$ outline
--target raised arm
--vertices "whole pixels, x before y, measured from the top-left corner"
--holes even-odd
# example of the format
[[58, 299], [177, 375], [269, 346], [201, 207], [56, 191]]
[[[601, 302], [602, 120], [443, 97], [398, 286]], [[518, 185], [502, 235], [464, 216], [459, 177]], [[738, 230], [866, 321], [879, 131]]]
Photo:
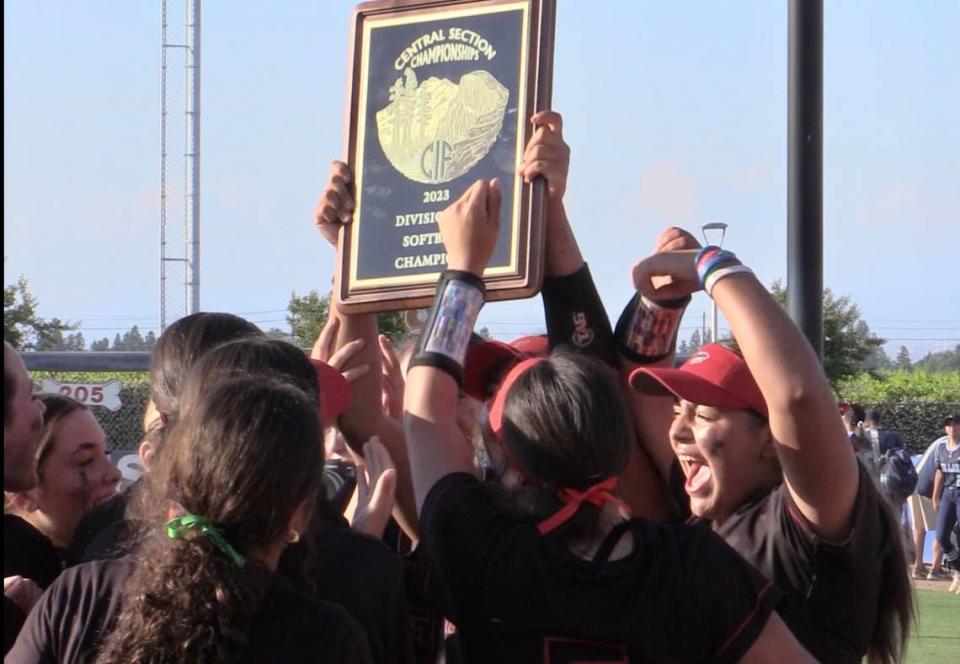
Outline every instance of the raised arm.
[[[638, 292], [626, 306], [617, 324], [615, 333], [620, 373], [626, 379], [637, 367], [672, 367], [675, 361], [677, 333], [690, 293], [664, 304], [654, 301], [642, 302]], [[674, 398], [670, 395], [666, 396], [646, 394], [628, 389], [633, 418], [639, 441], [664, 481], [669, 482], [671, 470], [675, 461], [668, 434], [673, 417]], [[668, 227], [661, 232], [655, 243], [653, 254], [672, 251], [699, 249], [701, 244], [688, 231], [675, 227]], [[665, 334], [645, 338], [644, 331], [661, 327], [669, 331]], [[670, 280], [656, 282], [657, 286], [669, 285]]]
[[[849, 532], [858, 489], [859, 475], [856, 460], [840, 418], [830, 386], [816, 355], [805, 338], [783, 309], [749, 270], [716, 272], [710, 294], [729, 323], [747, 364], [767, 404], [770, 428], [787, 487], [798, 507], [819, 536], [832, 540], [843, 539]], [[641, 261], [634, 267], [635, 286], [650, 297], [669, 297], [676, 293], [689, 292], [699, 283], [693, 250], [658, 254]], [[657, 288], [651, 279], [658, 275], [669, 275], [674, 282]]]
[[531, 121], [536, 128], [526, 148], [519, 172], [523, 180], [528, 183], [541, 176], [546, 180], [547, 194], [547, 224], [544, 267], [546, 278], [569, 276], [586, 265], [566, 215], [563, 199], [566, 190], [570, 159], [570, 149], [562, 137], [563, 122], [562, 115], [553, 111], [541, 111], [532, 116]]
[[536, 129], [526, 148], [519, 172], [524, 181], [529, 183], [539, 176], [546, 180], [545, 278], [541, 292], [550, 347], [565, 344], [578, 352], [592, 355], [611, 365], [615, 365], [616, 357], [612, 342], [612, 329], [589, 270], [585, 262], [566, 214], [563, 199], [566, 190], [570, 159], [570, 149], [563, 139], [563, 121], [561, 115], [553, 111], [540, 111], [530, 119]]
[[483, 288], [480, 279], [492, 253], [499, 228], [500, 192], [499, 181], [476, 181], [456, 202], [439, 215], [438, 223], [448, 256], [448, 268], [440, 282], [432, 312], [408, 371], [404, 403], [406, 436], [418, 513], [432, 486], [448, 473], [473, 472], [473, 449], [458, 428], [456, 421], [458, 382], [461, 376], [469, 337], [483, 303]]
[[[352, 383], [352, 397], [350, 405], [339, 417], [337, 423], [347, 442], [354, 451], [362, 455], [363, 444], [378, 432], [382, 414], [381, 405], [381, 361], [378, 340], [377, 318], [375, 314], [350, 315], [340, 311], [337, 295], [339, 285], [335, 282], [331, 299], [330, 316], [336, 316], [339, 321], [336, 340], [337, 349], [362, 339], [361, 347], [341, 367], [345, 372], [360, 366], [367, 366], [367, 371]], [[351, 222], [354, 205], [350, 189], [352, 177], [348, 167], [342, 162], [336, 161], [332, 164], [330, 177], [314, 211], [314, 226], [336, 249], [341, 225]]]

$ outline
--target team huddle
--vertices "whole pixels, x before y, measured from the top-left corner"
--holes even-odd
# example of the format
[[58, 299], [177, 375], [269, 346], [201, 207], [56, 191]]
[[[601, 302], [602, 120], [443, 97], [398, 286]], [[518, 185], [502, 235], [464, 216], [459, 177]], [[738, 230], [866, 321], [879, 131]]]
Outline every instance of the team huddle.
[[[34, 396], [22, 360], [4, 345], [4, 484], [11, 506], [5, 517], [5, 558], [23, 560], [22, 576], [44, 593], [5, 593], [5, 662], [686, 662], [894, 662], [902, 659], [914, 609], [898, 519], [855, 454], [819, 359], [797, 327], [740, 258], [672, 226], [658, 235], [651, 253], [631, 266], [635, 294], [611, 325], [563, 208], [570, 157], [559, 114], [545, 110], [532, 117], [535, 130], [518, 171], [524, 181], [547, 180], [544, 304], [547, 334], [504, 343], [483, 339], [473, 330], [485, 301], [484, 273], [500, 231], [500, 182], [478, 180], [436, 218], [448, 260], [426, 326], [396, 349], [377, 332], [376, 314], [332, 313], [311, 354], [267, 335], [233, 314], [195, 313], [166, 328], [152, 355], [150, 401], [140, 453], [147, 473], [123, 493], [112, 497], [117, 475], [98, 469], [95, 496], [50, 539], [26, 498], [43, 489], [46, 465], [36, 452], [41, 433], [55, 441], [59, 419]], [[677, 331], [691, 294], [704, 289], [729, 322], [733, 338], [707, 344], [675, 368]], [[319, 232], [333, 244], [354, 210], [350, 168], [336, 161], [313, 218]]]

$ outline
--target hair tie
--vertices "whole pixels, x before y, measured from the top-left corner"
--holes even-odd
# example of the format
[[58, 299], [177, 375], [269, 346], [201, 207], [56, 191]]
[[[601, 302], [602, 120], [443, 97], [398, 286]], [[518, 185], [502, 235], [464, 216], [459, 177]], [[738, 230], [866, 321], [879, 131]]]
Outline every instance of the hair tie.
[[220, 529], [215, 526], [204, 516], [192, 514], [188, 514], [166, 521], [167, 535], [169, 539], [179, 539], [185, 537], [188, 531], [198, 527], [201, 533], [211, 539], [221, 551], [225, 554], [240, 568], [244, 567], [246, 560], [227, 540]]
[[538, 524], [537, 528], [541, 535], [549, 533], [573, 517], [584, 502], [589, 503], [601, 509], [607, 502], [613, 502], [626, 510], [626, 504], [610, 492], [616, 487], [619, 479], [615, 476], [611, 476], [591, 486], [582, 492], [572, 488], [562, 488], [557, 492], [557, 496], [565, 506], [550, 517]]

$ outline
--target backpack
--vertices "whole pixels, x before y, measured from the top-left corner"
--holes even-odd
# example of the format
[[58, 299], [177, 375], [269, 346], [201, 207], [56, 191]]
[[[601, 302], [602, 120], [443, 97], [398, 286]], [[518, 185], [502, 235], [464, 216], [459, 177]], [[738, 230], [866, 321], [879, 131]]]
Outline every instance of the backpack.
[[887, 494], [900, 500], [904, 500], [914, 492], [917, 486], [918, 476], [909, 452], [901, 447], [887, 451], [881, 462], [881, 485]]

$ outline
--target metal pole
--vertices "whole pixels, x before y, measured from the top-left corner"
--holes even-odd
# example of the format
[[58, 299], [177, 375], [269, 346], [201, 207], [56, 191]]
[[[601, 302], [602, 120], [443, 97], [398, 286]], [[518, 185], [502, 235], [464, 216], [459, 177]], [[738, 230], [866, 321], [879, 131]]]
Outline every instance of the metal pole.
[[197, 313], [200, 309], [200, 112], [201, 107], [200, 86], [201, 40], [201, 0], [187, 0], [187, 82], [188, 102], [187, 106], [188, 148], [187, 152], [188, 176], [187, 181], [188, 245], [188, 313]]
[[787, 307], [790, 315], [808, 339], [818, 356], [823, 356], [823, 327], [822, 294], [823, 289], [822, 224], [822, 117], [823, 95], [823, 0], [789, 0], [788, 77], [788, 218]]
[[166, 101], [167, 55], [167, 5], [166, 0], [162, 0], [161, 4], [162, 22], [161, 49], [162, 54], [161, 65], [161, 169], [160, 214], [160, 282], [159, 323], [160, 334], [166, 328], [166, 164], [167, 160], [166, 145], [166, 118], [167, 114]]
[[714, 300], [712, 307], [712, 335], [711, 342], [715, 343], [718, 339], [718, 310], [716, 302]]
[[[708, 234], [711, 232], [720, 231], [720, 236], [716, 246], [721, 247], [723, 246], [726, 231], [728, 224], [724, 222], [710, 222], [703, 225], [701, 229], [704, 239], [705, 244], [710, 245], [715, 243], [710, 241]], [[711, 332], [712, 336], [710, 341], [715, 343], [718, 339], [718, 333], [719, 329], [718, 322], [718, 309], [715, 301], [712, 302], [712, 325]]]

